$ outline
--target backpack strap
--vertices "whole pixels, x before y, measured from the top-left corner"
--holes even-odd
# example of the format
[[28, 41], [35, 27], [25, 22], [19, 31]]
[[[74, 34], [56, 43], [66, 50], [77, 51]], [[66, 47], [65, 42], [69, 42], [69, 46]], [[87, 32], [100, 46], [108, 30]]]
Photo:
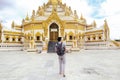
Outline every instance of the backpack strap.
[[60, 45], [57, 41], [57, 47], [59, 44], [61, 49], [62, 47], [62, 41]]
[[62, 49], [62, 43], [61, 41], [61, 46], [60, 46]]

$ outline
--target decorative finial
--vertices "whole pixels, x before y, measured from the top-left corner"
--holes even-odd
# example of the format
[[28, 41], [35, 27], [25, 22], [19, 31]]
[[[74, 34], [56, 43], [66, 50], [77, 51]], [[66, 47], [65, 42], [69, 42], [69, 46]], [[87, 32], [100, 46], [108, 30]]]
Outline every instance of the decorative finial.
[[74, 14], [73, 13], [71, 9], [71, 7], [69, 7], [69, 10], [70, 14]]
[[33, 16], [35, 16], [35, 10], [33, 10], [32, 15]]
[[28, 13], [27, 14], [27, 15], [25, 19], [25, 20], [29, 20]]
[[14, 21], [13, 20], [11, 25], [12, 27], [13, 29], [15, 25]]
[[39, 6], [38, 9], [39, 10], [42, 8]]
[[58, 0], [58, 3], [62, 3], [62, 0]]
[[93, 26], [96, 27], [97, 25], [95, 19], [93, 22]]
[[82, 13], [81, 14], [81, 15], [80, 19], [83, 20], [84, 19]]
[[106, 18], [104, 21], [104, 29], [106, 40], [105, 38], [106, 42], [108, 40], [110, 40], [110, 33], [109, 29]]
[[104, 22], [104, 26], [108, 27], [107, 20], [105, 18]]
[[23, 23], [26, 21], [23, 19], [22, 22]]
[[74, 10], [74, 13], [75, 19], [78, 19], [78, 16], [76, 10]]
[[58, 0], [49, 0], [49, 4], [50, 3], [54, 5], [58, 4]]

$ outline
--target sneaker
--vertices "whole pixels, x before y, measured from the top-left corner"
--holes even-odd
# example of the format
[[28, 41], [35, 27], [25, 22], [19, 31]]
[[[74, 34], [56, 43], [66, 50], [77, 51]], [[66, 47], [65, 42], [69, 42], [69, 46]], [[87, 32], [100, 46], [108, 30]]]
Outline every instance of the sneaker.
[[66, 77], [64, 74], [63, 77]]

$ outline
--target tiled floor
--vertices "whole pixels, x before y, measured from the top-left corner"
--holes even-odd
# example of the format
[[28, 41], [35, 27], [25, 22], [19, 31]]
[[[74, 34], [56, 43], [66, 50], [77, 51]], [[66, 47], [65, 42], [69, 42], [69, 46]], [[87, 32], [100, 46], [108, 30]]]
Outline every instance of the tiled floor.
[[48, 53], [50, 54], [44, 53], [40, 54], [34, 53], [28, 53], [20, 51], [10, 51], [0, 52], [0, 80], [120, 80], [120, 50], [82, 50], [82, 51], [75, 53], [70, 53], [66, 54], [66, 77], [64, 78], [58, 74], [59, 65], [58, 64], [58, 58], [56, 54], [54, 53]]

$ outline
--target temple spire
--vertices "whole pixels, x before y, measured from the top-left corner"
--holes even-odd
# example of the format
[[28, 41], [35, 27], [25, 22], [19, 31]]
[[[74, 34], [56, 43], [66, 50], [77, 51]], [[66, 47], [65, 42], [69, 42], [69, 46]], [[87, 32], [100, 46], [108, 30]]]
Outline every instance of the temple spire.
[[105, 18], [104, 22], [104, 26], [107, 27], [108, 27], [107, 20]]
[[62, 3], [62, 0], [50, 0], [48, 1], [52, 4], [58, 4], [59, 2]]
[[83, 20], [84, 19], [82, 14], [81, 13], [80, 19]]
[[29, 20], [29, 17], [27, 12], [27, 14], [25, 20]]
[[13, 29], [15, 25], [15, 24], [13, 20], [11, 26]]
[[96, 27], [97, 25], [95, 19], [93, 22], [93, 26]]
[[104, 23], [104, 32], [105, 36], [106, 40], [105, 38], [106, 42], [108, 40], [110, 40], [110, 32], [107, 21], [105, 18]]
[[78, 19], [77, 11], [75, 9], [74, 12], [75, 19]]

